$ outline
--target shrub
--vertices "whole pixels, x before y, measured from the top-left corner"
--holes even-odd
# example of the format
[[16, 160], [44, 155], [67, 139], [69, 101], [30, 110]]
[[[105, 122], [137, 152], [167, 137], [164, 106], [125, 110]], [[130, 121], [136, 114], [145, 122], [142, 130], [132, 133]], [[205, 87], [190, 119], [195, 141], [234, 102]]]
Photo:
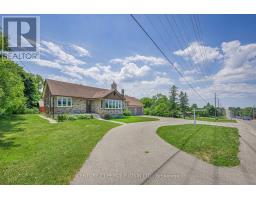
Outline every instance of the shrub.
[[109, 114], [107, 113], [109, 112], [103, 111], [102, 112], [100, 115], [101, 118], [108, 120], [112, 118], [113, 117]]
[[126, 116], [131, 116], [132, 114], [130, 110], [126, 109], [123, 111], [123, 115]]
[[71, 120], [86, 119], [93, 119], [93, 115], [85, 115], [87, 114], [79, 115], [70, 115], [65, 114], [61, 115], [58, 115], [57, 120], [60, 122], [62, 122], [66, 120]]
[[144, 108], [144, 115], [151, 115], [151, 108], [147, 107], [149, 108]]
[[103, 115], [103, 119], [104, 119], [108, 120], [112, 118], [110, 114], [107, 113]]
[[77, 117], [76, 115], [77, 119], [93, 119], [93, 115], [77, 115]]
[[58, 115], [57, 118], [58, 122], [62, 122], [68, 119], [68, 116], [65, 114], [61, 115]]
[[79, 118], [76, 116], [72, 115], [68, 115], [67, 118], [67, 120], [77, 120]]
[[38, 114], [39, 113], [39, 109], [37, 108], [25, 108], [23, 112], [23, 114]]

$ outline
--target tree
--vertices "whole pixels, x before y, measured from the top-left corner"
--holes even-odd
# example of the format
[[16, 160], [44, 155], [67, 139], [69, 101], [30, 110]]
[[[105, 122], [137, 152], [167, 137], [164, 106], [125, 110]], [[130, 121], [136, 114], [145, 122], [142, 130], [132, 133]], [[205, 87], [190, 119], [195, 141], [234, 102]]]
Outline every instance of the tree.
[[188, 103], [188, 99], [187, 94], [182, 91], [181, 91], [179, 95], [180, 105], [180, 109], [183, 116], [184, 118], [185, 116], [185, 114], [189, 107]]
[[43, 85], [43, 79], [40, 75], [36, 75], [22, 71], [21, 74], [24, 84], [24, 94], [27, 99], [27, 100], [26, 104], [28, 108], [38, 107], [38, 101], [40, 100], [41, 96], [41, 92]]
[[198, 109], [198, 108], [197, 104], [193, 103], [195, 104], [192, 104], [191, 108], [194, 109]]
[[6, 114], [19, 113], [23, 111], [24, 110], [26, 98], [24, 96], [24, 86], [21, 76], [20, 78], [20, 73], [23, 69], [15, 63], [5, 58], [1, 58], [0, 61], [0, 114]]
[[177, 97], [178, 93], [177, 92], [177, 88], [174, 84], [173, 86], [171, 86], [169, 94], [170, 109], [170, 113], [171, 112], [173, 117], [176, 116], [177, 112], [177, 108], [178, 106], [177, 101]]
[[161, 94], [157, 94], [157, 95], [153, 97], [154, 101], [154, 103], [152, 109], [152, 114], [158, 116], [163, 116], [168, 117], [170, 116], [170, 112], [169, 110], [170, 104], [168, 99], [165, 95]]
[[146, 108], [150, 108], [153, 104], [154, 103], [153, 99], [152, 99], [148, 97], [145, 97], [140, 100], [143, 104], [145, 109]]
[[0, 53], [3, 49], [5, 51], [9, 51], [8, 42], [7, 38], [5, 35], [4, 37], [1, 31], [0, 32]]
[[210, 117], [215, 116], [215, 107], [209, 103], [208, 102], [206, 106], [204, 106], [205, 113], [203, 115], [206, 117]]

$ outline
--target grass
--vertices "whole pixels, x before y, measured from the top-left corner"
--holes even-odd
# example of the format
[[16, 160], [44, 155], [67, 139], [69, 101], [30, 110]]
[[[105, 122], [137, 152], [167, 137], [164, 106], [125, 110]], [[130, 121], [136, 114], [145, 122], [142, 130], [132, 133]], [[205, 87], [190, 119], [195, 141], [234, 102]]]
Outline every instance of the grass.
[[214, 165], [219, 166], [226, 166], [230, 167], [239, 165], [240, 162], [238, 157], [239, 147], [239, 137], [238, 130], [235, 128], [218, 126], [202, 125], [195, 125], [197, 126], [189, 124], [185, 125], [165, 126], [158, 128], [157, 133], [159, 136], [167, 142], [173, 145], [181, 150], [194, 155], [199, 158]]
[[[217, 118], [216, 121], [214, 117], [198, 117], [196, 118], [198, 121], [202, 121], [217, 122], [232, 123], [237, 123], [237, 122], [236, 120], [232, 120], [221, 117], [222, 118]], [[194, 120], [194, 119], [195, 118], [191, 117], [187, 119]]]
[[122, 118], [118, 118], [112, 119], [110, 120], [114, 121], [128, 123], [144, 122], [151, 121], [156, 121], [160, 119], [156, 118], [149, 117], [135, 116], [126, 116]]
[[119, 125], [117, 124], [93, 119], [89, 120], [83, 120], [67, 121], [55, 124], [51, 124], [37, 115], [15, 115], [17, 116], [8, 117], [0, 119], [0, 184], [69, 184], [88, 156], [97, 143], [104, 135], [107, 131]]

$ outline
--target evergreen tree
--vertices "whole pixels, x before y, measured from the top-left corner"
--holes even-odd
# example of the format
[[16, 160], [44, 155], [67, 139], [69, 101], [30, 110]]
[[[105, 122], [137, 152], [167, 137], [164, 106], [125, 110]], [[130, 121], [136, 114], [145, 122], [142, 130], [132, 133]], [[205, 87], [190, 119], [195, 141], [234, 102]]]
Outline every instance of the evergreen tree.
[[184, 118], [186, 114], [186, 110], [187, 111], [189, 107], [188, 103], [188, 99], [187, 94], [182, 91], [181, 91], [179, 95], [180, 105], [180, 110]]
[[178, 105], [177, 100], [178, 100], [177, 96], [178, 94], [177, 90], [178, 90], [176, 86], [174, 84], [170, 89], [169, 96], [170, 108], [170, 112], [172, 116], [172, 117], [176, 117], [178, 114]]

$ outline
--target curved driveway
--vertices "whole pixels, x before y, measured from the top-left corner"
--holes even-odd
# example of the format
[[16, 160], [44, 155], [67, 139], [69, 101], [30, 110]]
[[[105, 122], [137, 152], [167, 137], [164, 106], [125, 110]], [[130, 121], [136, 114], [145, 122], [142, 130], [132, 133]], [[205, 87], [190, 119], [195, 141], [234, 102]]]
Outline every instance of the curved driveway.
[[[239, 155], [241, 162], [240, 166], [231, 168], [214, 166], [198, 159], [193, 156], [181, 151], [162, 140], [156, 133], [156, 129], [161, 126], [167, 125], [184, 124], [193, 123], [193, 121], [180, 119], [164, 118], [160, 118], [160, 121], [136, 123], [122, 125], [109, 131], [96, 146], [74, 179], [70, 184], [256, 184], [256, 129], [241, 121], [237, 124], [227, 123], [218, 123], [218, 125], [231, 126], [239, 128], [240, 138], [240, 151]], [[216, 124], [208, 122], [199, 122], [203, 124]]]

